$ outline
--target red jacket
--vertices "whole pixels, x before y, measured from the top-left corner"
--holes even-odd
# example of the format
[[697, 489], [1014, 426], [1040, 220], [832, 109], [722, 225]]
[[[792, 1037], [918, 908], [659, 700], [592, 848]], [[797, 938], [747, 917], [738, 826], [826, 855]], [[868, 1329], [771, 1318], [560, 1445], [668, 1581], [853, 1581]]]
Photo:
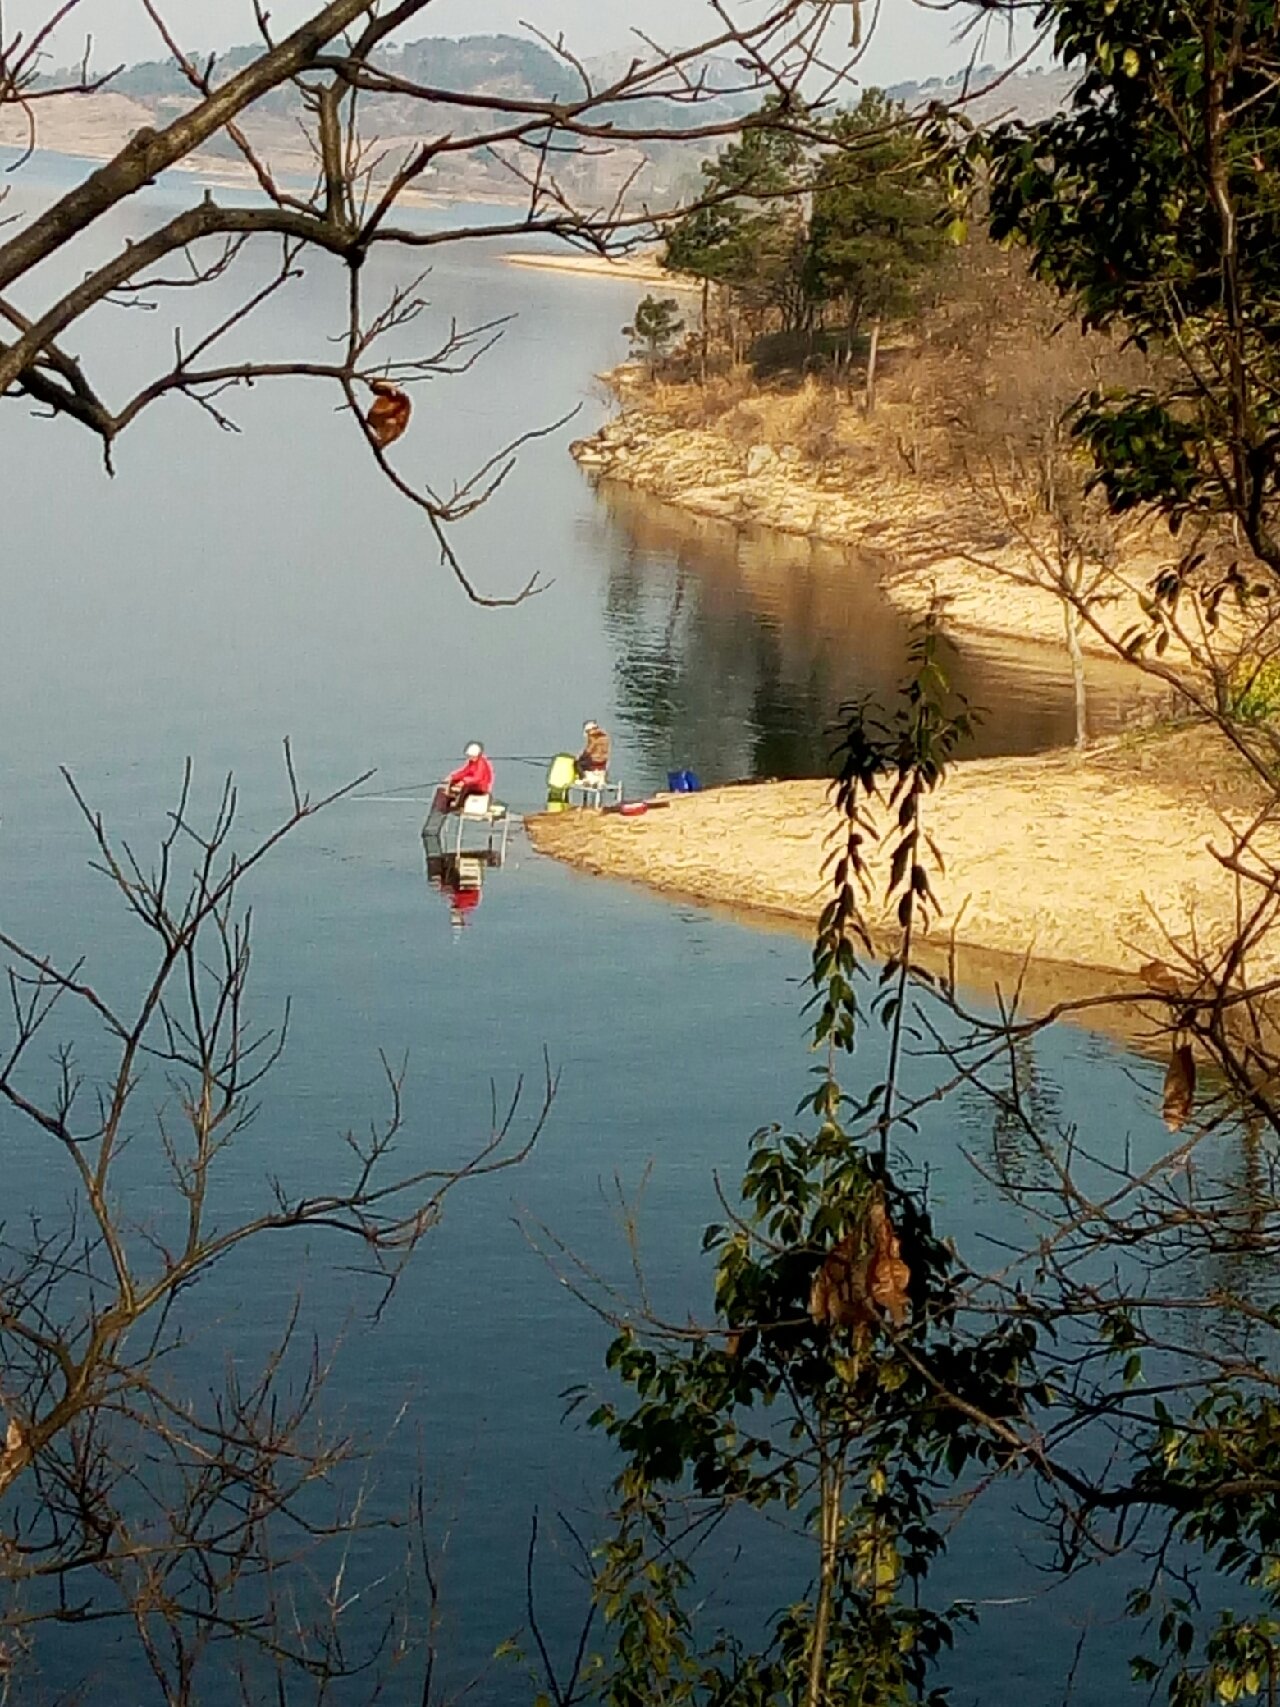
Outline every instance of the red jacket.
[[448, 781], [450, 786], [478, 794], [488, 794], [492, 792], [494, 777], [493, 768], [486, 755], [482, 754], [472, 759], [468, 759], [465, 764], [450, 774]]

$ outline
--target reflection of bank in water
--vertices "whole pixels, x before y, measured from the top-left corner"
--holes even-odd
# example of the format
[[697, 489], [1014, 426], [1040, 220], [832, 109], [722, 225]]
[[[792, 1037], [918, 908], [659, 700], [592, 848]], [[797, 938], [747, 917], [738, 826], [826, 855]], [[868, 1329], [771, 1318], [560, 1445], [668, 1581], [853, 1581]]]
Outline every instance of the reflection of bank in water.
[[[869, 698], [881, 709], [894, 706], [908, 668], [913, 624], [884, 594], [886, 561], [869, 552], [695, 515], [613, 482], [599, 484], [595, 540], [606, 571], [604, 619], [615, 650], [615, 715], [641, 788], [659, 787], [667, 771], [690, 754], [708, 785], [740, 778], [793, 778], [831, 773], [831, 733], [843, 705]], [[984, 638], [965, 631], [945, 638], [941, 659], [952, 691], [984, 714], [964, 752], [968, 758], [1037, 753], [1072, 745], [1075, 734], [1075, 696], [1066, 644]], [[1089, 734], [1097, 737], [1123, 728], [1152, 692], [1133, 665], [1091, 656], [1087, 661]]]

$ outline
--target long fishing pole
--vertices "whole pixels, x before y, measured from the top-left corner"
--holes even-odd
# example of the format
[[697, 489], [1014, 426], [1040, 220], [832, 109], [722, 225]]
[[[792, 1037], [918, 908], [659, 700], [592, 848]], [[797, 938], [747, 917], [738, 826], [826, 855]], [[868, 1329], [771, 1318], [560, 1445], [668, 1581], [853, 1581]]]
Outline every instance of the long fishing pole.
[[412, 784], [365, 791], [351, 795], [349, 799], [376, 799], [407, 798], [417, 790], [438, 787], [441, 779], [434, 778]]
[[[365, 791], [349, 796], [351, 800], [387, 801], [410, 798], [419, 791], [438, 787], [442, 779], [435, 777], [418, 782]], [[552, 762], [553, 755], [490, 755], [494, 763], [515, 763], [545, 767]]]

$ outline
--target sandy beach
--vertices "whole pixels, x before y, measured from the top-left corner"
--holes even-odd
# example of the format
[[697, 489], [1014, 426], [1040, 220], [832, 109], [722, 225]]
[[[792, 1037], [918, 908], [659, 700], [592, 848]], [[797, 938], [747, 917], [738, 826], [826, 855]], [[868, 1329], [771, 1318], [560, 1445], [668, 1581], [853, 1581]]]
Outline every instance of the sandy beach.
[[64, 96], [43, 100], [28, 111], [16, 105], [0, 106], [0, 146], [23, 150], [37, 145], [41, 150], [94, 160], [110, 160], [134, 132], [155, 122], [148, 108], [124, 95], [101, 92], [92, 96]]
[[696, 281], [689, 281], [665, 272], [660, 265], [654, 252], [642, 252], [620, 257], [610, 257], [565, 250], [561, 253], [511, 252], [501, 258], [510, 265], [556, 272], [642, 283], [661, 288], [665, 292], [684, 292], [701, 290]]
[[[1247, 784], [1221, 798], [1191, 797], [1161, 761], [1159, 742], [1137, 766], [1119, 744], [1079, 761], [1072, 753], [958, 763], [926, 806], [926, 824], [946, 864], [932, 879], [942, 910], [929, 935], [940, 953], [952, 938], [959, 951], [986, 957], [1007, 988], [1021, 961], [1128, 977], [1154, 959], [1177, 965], [1176, 943], [1196, 942], [1204, 953], [1232, 936], [1237, 917], [1237, 883], [1210, 851], [1229, 852], [1232, 831], [1251, 821]], [[811, 929], [828, 894], [824, 863], [840, 824], [821, 779], [723, 788], [680, 798], [636, 818], [582, 811], [532, 817], [527, 824], [536, 849], [589, 872], [640, 882], [665, 892], [789, 919]], [[873, 865], [876, 880], [867, 918], [889, 940], [893, 921], [881, 904], [885, 873]], [[1258, 977], [1280, 973], [1279, 942], [1254, 957], [1249, 970]], [[1279, 825], [1264, 832], [1256, 847], [1280, 858]]]

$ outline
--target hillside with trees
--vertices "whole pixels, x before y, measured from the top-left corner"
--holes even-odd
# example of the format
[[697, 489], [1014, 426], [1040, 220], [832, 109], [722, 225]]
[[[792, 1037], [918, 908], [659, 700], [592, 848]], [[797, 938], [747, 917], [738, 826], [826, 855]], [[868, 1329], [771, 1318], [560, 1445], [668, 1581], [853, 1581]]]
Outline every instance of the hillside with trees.
[[[505, 34], [454, 37], [432, 36], [385, 46], [374, 62], [386, 80], [366, 97], [370, 120], [391, 156], [439, 131], [467, 138], [487, 131], [485, 100], [545, 103], [575, 100], [581, 93], [583, 72], [594, 80], [626, 87], [628, 61], [619, 55], [583, 62], [583, 70], [536, 39]], [[607, 203], [623, 190], [632, 201], [676, 198], [693, 178], [708, 146], [694, 141], [665, 142], [657, 135], [671, 115], [668, 94], [599, 103], [597, 122], [618, 124], [637, 134], [636, 144], [561, 158], [556, 165], [567, 192]], [[266, 93], [245, 125], [257, 148], [281, 170], [305, 174], [313, 163], [301, 146], [297, 122], [306, 114], [305, 96], [296, 85], [287, 84]], [[523, 171], [511, 146], [497, 142], [491, 155], [441, 161], [429, 187], [434, 194], [519, 200], [524, 192]], [[196, 98], [189, 78], [171, 55], [115, 70], [104, 87], [164, 122], [188, 108]], [[743, 91], [742, 69], [729, 60], [708, 56], [680, 73], [697, 92], [697, 128], [735, 123], [754, 103]], [[217, 88], [250, 64], [259, 50], [250, 44], [220, 50], [211, 60], [210, 85]], [[204, 151], [216, 159], [235, 160], [237, 151], [229, 139], [213, 137]], [[42, 84], [55, 88], [77, 75], [74, 67], [43, 74]], [[473, 105], [457, 103], [460, 95], [478, 98]], [[397, 93], [397, 83], [414, 92]]]

